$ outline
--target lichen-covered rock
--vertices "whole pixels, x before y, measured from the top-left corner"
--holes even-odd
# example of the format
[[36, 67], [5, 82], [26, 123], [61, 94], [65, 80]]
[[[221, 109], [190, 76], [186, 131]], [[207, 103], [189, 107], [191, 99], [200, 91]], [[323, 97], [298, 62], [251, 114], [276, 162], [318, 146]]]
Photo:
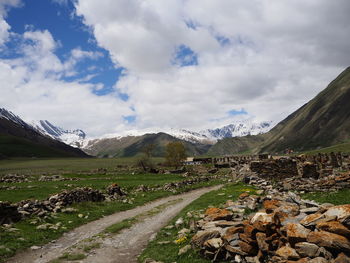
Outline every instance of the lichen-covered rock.
[[317, 232], [312, 232], [308, 235], [307, 240], [310, 243], [312, 243], [323, 247], [340, 251], [346, 251], [350, 252], [350, 242], [346, 237], [332, 233], [324, 231], [321, 231]]
[[311, 243], [305, 242], [300, 242], [295, 244], [295, 249], [300, 256], [307, 257], [315, 257], [317, 254], [319, 247], [316, 245]]
[[197, 247], [202, 247], [204, 243], [205, 242], [210, 239], [220, 237], [220, 232], [216, 230], [212, 231], [200, 231], [195, 234], [192, 238], [191, 243], [195, 245]]
[[286, 228], [288, 240], [291, 244], [294, 244], [299, 242], [306, 241], [307, 239], [308, 234], [312, 231], [304, 227], [300, 224], [288, 223], [290, 224], [287, 224]]
[[319, 222], [316, 226], [317, 229], [322, 230], [340, 235], [350, 238], [350, 230], [338, 221], [330, 221], [328, 222]]
[[288, 246], [283, 246], [276, 251], [276, 255], [277, 255], [286, 260], [295, 260], [300, 259], [300, 257], [296, 250]]

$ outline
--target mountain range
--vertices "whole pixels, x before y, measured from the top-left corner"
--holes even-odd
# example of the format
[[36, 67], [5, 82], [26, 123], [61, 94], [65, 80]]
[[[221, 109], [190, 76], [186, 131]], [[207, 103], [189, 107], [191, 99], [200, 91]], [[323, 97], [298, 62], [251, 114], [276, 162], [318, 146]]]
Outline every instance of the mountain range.
[[138, 132], [132, 133], [126, 136], [114, 135], [108, 135], [104, 137], [93, 139], [89, 139], [83, 131], [79, 129], [75, 130], [68, 130], [58, 127], [47, 121], [42, 120], [33, 124], [40, 132], [57, 140], [61, 141], [74, 147], [80, 148], [89, 154], [102, 157], [123, 156], [132, 156], [136, 154], [147, 144], [151, 143], [155, 145], [154, 156], [163, 156], [166, 144], [173, 141], [181, 141], [185, 144], [188, 154], [195, 155], [205, 154], [211, 146], [221, 139], [237, 136], [254, 135], [263, 133], [268, 131], [271, 127], [272, 122], [266, 122], [256, 123], [251, 121], [239, 122], [220, 128], [203, 130], [204, 131], [197, 132], [181, 129], [158, 130], [153, 132], [143, 133]]
[[[144, 133], [131, 134], [126, 136], [111, 135], [101, 138], [89, 139], [85, 132], [79, 129], [69, 130], [58, 127], [46, 120], [43, 120], [29, 124], [11, 112], [0, 108], [0, 156], [41, 156], [50, 155], [86, 156], [86, 154], [102, 157], [114, 157], [133, 156], [140, 152], [146, 145], [154, 144], [154, 156], [164, 156], [165, 147], [170, 141], [183, 141], [188, 155], [222, 155], [242, 153], [257, 153], [261, 152], [276, 153], [282, 153], [288, 149], [296, 151], [303, 151], [325, 147], [348, 141], [350, 137], [350, 68], [347, 68], [321, 92], [314, 98], [275, 126], [269, 121], [257, 123], [248, 121], [234, 123], [223, 127], [196, 132], [183, 129], [174, 129]], [[29, 144], [36, 149], [36, 155], [26, 150]], [[16, 154], [16, 149], [21, 150]]]

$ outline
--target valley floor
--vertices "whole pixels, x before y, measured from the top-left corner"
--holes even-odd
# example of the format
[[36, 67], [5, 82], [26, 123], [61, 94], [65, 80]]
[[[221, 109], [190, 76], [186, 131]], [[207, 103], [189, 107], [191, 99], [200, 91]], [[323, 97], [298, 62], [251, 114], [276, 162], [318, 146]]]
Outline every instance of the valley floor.
[[[195, 190], [190, 192], [161, 199], [133, 209], [117, 213], [89, 223], [75, 229], [67, 233], [62, 237], [53, 243], [50, 243], [36, 250], [27, 250], [20, 253], [8, 261], [9, 263], [22, 262], [34, 262], [38, 263], [45, 262], [49, 262], [56, 259], [57, 262], [64, 262], [65, 258], [69, 258], [69, 255], [77, 255], [77, 247], [82, 244], [86, 247], [94, 245], [93, 253], [85, 253], [81, 262], [137, 262], [137, 257], [148, 242], [151, 236], [155, 233], [192, 201], [196, 199], [204, 193], [220, 188], [221, 186], [212, 187]], [[119, 234], [115, 235], [110, 234], [106, 235], [99, 235], [107, 228], [124, 220], [143, 215], [147, 215], [147, 212], [156, 213], [156, 215], [148, 217]], [[152, 212], [152, 210], [162, 205], [168, 206], [158, 211]]]

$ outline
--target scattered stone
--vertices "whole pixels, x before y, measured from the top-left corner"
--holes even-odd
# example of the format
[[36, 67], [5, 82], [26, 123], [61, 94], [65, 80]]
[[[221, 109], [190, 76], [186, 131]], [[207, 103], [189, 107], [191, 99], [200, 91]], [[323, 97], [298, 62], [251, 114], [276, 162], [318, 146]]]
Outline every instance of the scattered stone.
[[191, 246], [189, 245], [187, 245], [179, 249], [178, 256], [179, 254], [179, 256], [188, 252], [191, 248]]
[[37, 250], [42, 248], [38, 246], [31, 246], [31, 248], [30, 246], [31, 250]]

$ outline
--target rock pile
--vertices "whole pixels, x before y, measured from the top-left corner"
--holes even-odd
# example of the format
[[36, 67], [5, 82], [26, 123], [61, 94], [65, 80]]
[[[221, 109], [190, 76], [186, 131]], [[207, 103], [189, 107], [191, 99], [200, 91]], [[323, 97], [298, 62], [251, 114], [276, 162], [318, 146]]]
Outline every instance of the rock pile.
[[210, 180], [218, 178], [220, 176], [194, 176], [194, 177], [184, 180], [177, 182], [165, 183], [167, 184], [161, 185], [157, 185], [153, 187], [143, 185], [139, 185], [135, 190], [137, 192], [141, 192], [158, 191], [162, 190], [167, 191], [173, 191], [179, 188], [186, 186], [188, 186], [203, 182], [207, 182]]
[[75, 203], [91, 201], [93, 202], [97, 202], [105, 200], [105, 196], [98, 190], [86, 187], [82, 188], [78, 188], [71, 190], [65, 190], [62, 192], [58, 194], [52, 196], [47, 200], [52, 204], [53, 204], [61, 206], [67, 206], [72, 204]]
[[28, 176], [15, 174], [8, 174], [1, 177], [0, 178], [0, 183], [16, 183], [25, 182], [29, 182], [29, 180]]
[[98, 190], [93, 189], [85, 187], [86, 188], [78, 188], [71, 190], [65, 190], [58, 194], [53, 195], [47, 199], [43, 201], [35, 200], [24, 200], [19, 202], [15, 204], [11, 204], [7, 202], [0, 202], [0, 221], [2, 225], [8, 222], [14, 222], [18, 221], [22, 218], [27, 217], [33, 215], [41, 216], [45, 216], [49, 212], [58, 212], [62, 210], [62, 208], [70, 205], [74, 203], [90, 201], [95, 202], [101, 201], [105, 200], [105, 196]]
[[[213, 208], [208, 208], [205, 213], [204, 218], [197, 222], [198, 232], [192, 237], [192, 245], [199, 248], [202, 255], [214, 261], [219, 260], [232, 260], [236, 262], [311, 262], [315, 263], [330, 262], [338, 263], [343, 262], [350, 262], [349, 254], [350, 250], [350, 205], [334, 206], [330, 204], [324, 204], [320, 205], [312, 201], [303, 200], [293, 193], [270, 195], [263, 197], [243, 193], [237, 202], [227, 201], [225, 209]], [[263, 206], [260, 211], [248, 216], [244, 216], [244, 209], [248, 208], [248, 204], [253, 207], [259, 204]]]
[[47, 182], [52, 181], [76, 181], [81, 180], [81, 178], [67, 177], [69, 178], [65, 177], [61, 176], [63, 175], [42, 175], [39, 179], [39, 181]]
[[113, 184], [108, 187], [107, 188], [107, 194], [111, 196], [124, 196], [126, 195], [125, 191], [124, 193], [121, 188], [118, 184], [115, 183]]
[[0, 225], [5, 224], [11, 224], [20, 220], [21, 218], [21, 214], [18, 212], [17, 207], [17, 206], [12, 204], [8, 202], [4, 202], [0, 201]]

